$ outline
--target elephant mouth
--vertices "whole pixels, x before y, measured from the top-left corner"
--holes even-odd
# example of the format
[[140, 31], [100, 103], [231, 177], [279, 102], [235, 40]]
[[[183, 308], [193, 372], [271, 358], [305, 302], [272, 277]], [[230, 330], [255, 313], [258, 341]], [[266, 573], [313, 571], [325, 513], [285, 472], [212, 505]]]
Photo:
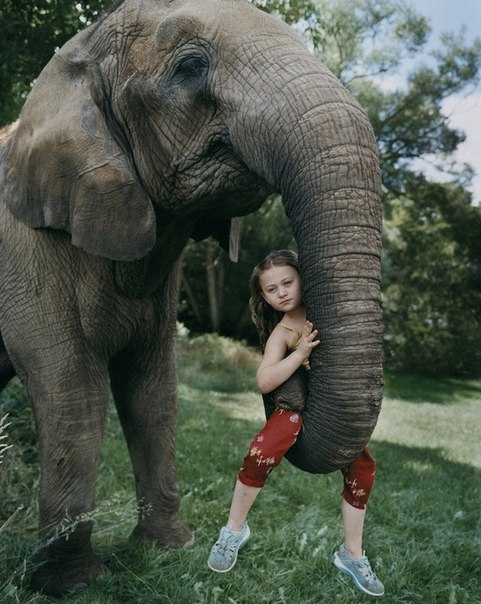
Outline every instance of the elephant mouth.
[[244, 216], [258, 209], [268, 196], [274, 192], [275, 188], [267, 184], [265, 179], [248, 168], [242, 160], [229, 146], [216, 144], [210, 150], [207, 156], [180, 160], [171, 166], [167, 186], [156, 196], [163, 208], [175, 214], [198, 214], [214, 214], [220, 218], [230, 218], [234, 216]]

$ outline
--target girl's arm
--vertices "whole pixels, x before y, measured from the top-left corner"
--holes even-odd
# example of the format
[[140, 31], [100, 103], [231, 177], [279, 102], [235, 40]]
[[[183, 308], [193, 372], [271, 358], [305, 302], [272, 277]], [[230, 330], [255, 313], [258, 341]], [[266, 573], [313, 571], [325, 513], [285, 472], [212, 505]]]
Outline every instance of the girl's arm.
[[289, 341], [287, 331], [281, 328], [276, 327], [268, 338], [263, 357], [257, 372], [257, 384], [259, 389], [262, 394], [266, 394], [274, 390], [288, 379], [303, 363], [310, 355], [313, 348], [319, 344], [319, 340], [315, 340], [317, 333], [313, 328], [312, 323], [306, 322], [301, 340], [297, 349], [286, 356], [287, 349]]

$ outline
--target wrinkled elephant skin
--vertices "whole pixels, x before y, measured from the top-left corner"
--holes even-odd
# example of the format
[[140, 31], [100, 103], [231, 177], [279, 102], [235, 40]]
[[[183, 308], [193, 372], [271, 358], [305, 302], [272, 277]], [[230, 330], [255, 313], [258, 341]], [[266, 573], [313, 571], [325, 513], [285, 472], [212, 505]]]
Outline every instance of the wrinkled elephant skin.
[[316, 58], [310, 55], [291, 28], [242, 0], [125, 0], [62, 47], [41, 73], [26, 102], [18, 122], [0, 132], [0, 388], [15, 374], [23, 381], [34, 413], [41, 463], [39, 505], [41, 538], [50, 538], [66, 518], [82, 519], [67, 536], [61, 535], [45, 548], [44, 564], [32, 577], [32, 587], [56, 595], [90, 585], [104, 570], [90, 546], [95, 485], [109, 394], [111, 390], [132, 460], [140, 512], [133, 536], [152, 540], [165, 547], [178, 547], [192, 542], [192, 533], [178, 517], [180, 498], [175, 469], [175, 441], [177, 382], [174, 353], [179, 257], [187, 241], [213, 235], [227, 247], [239, 229], [230, 229], [232, 219], [256, 210], [271, 191], [280, 192], [297, 241], [308, 316], [319, 330], [322, 345], [313, 352], [303, 432], [288, 457], [299, 467], [310, 472], [329, 472], [347, 465], [368, 441], [378, 417], [382, 396], [380, 288], [381, 209], [379, 171], [375, 141], [367, 117], [352, 96]]

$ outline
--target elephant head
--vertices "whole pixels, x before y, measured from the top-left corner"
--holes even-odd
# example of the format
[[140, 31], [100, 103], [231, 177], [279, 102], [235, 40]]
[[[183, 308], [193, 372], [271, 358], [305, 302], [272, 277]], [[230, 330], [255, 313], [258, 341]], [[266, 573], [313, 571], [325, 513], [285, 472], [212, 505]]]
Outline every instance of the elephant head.
[[298, 244], [307, 315], [319, 331], [322, 344], [312, 355], [304, 429], [289, 458], [306, 471], [327, 472], [348, 465], [370, 438], [378, 416], [382, 396], [380, 287], [381, 193], [376, 143], [364, 110], [334, 76], [307, 50], [291, 27], [242, 0], [125, 0], [62, 47], [40, 75], [23, 109], [16, 131], [8, 144], [5, 162], [5, 196], [9, 210], [27, 226], [67, 231], [74, 246], [117, 263], [119, 284], [128, 289], [129, 278], [136, 282], [130, 293], [147, 296], [169, 271], [189, 237], [214, 235], [228, 242], [231, 219], [256, 210], [271, 190], [280, 192]]

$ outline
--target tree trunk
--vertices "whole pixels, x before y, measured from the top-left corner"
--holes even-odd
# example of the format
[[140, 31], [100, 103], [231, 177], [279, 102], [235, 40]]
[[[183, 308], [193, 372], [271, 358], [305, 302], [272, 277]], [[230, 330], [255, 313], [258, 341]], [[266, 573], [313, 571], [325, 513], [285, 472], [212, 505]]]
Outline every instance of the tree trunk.
[[195, 295], [185, 275], [184, 271], [182, 271], [181, 282], [182, 288], [185, 292], [189, 302], [192, 311], [195, 317], [199, 324], [203, 323], [202, 322], [202, 317], [198, 303]]

